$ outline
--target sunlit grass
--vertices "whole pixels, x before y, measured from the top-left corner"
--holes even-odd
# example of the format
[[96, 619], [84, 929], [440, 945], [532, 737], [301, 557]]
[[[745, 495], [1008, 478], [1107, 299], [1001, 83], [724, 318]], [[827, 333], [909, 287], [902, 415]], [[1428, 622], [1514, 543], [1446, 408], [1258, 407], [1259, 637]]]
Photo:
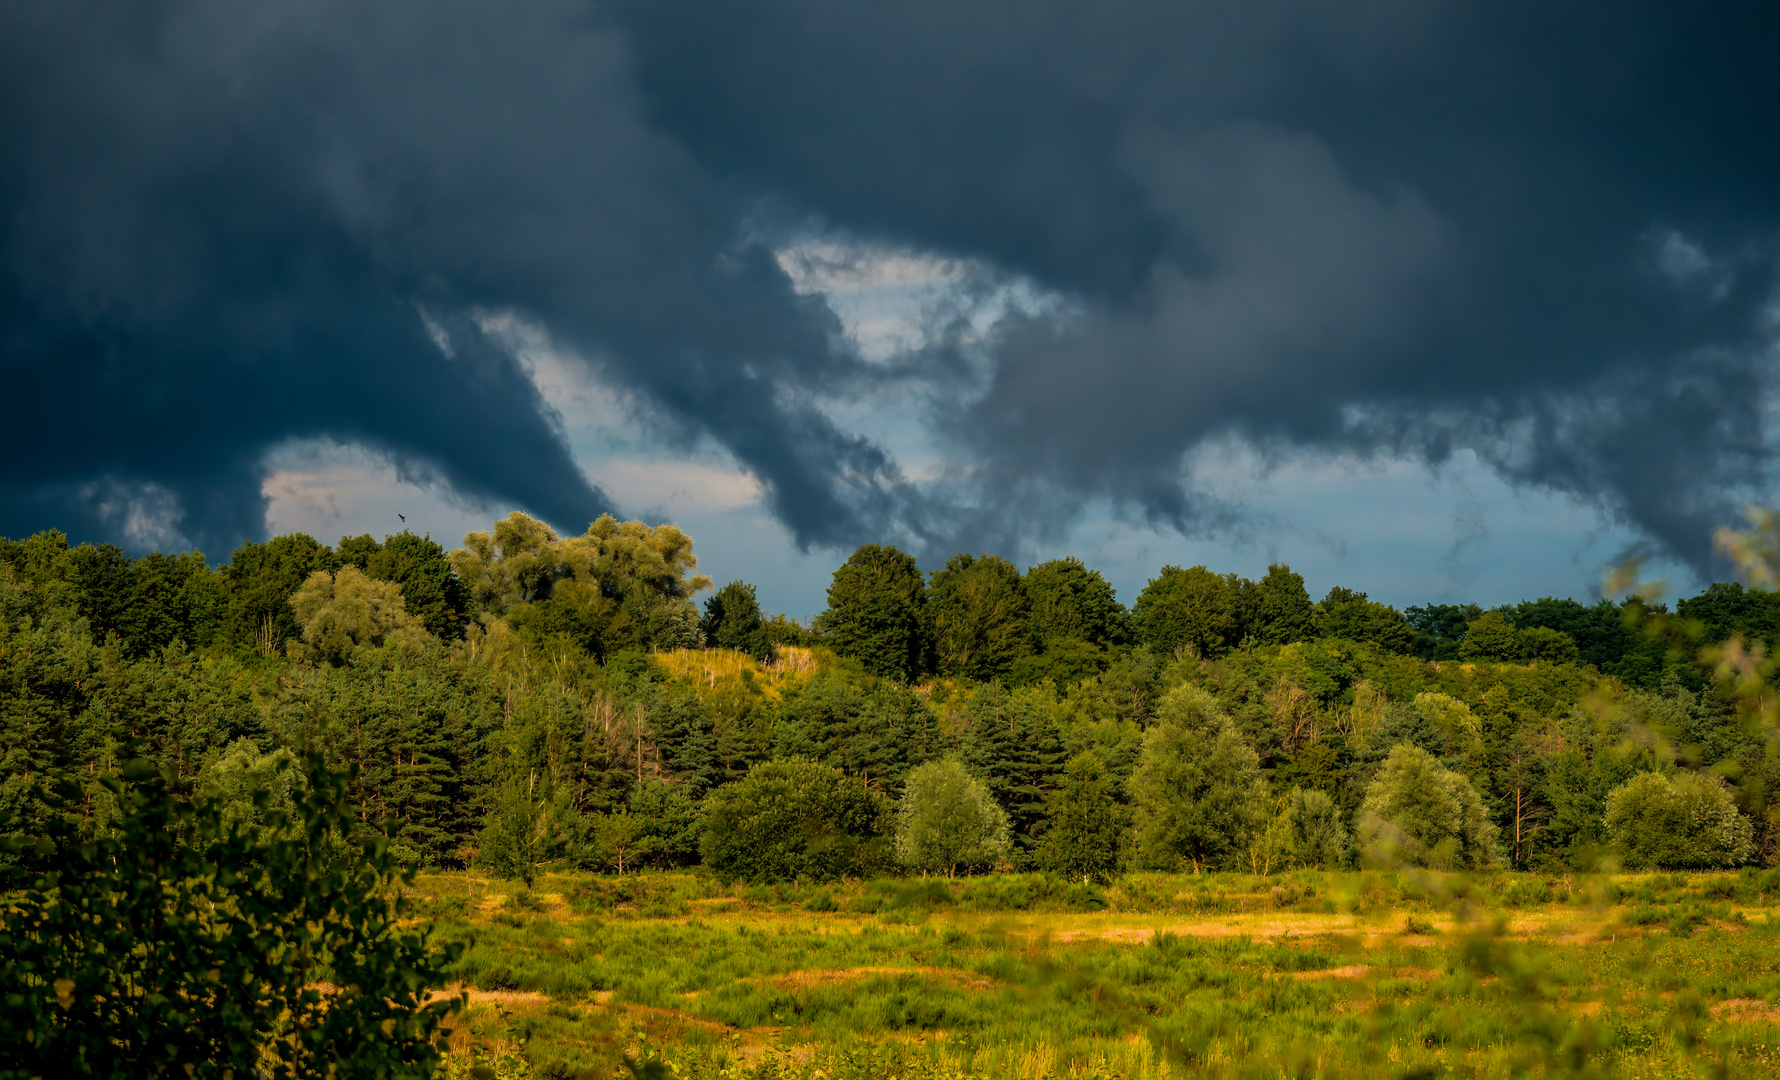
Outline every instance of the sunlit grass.
[[651, 654], [651, 659], [673, 678], [683, 678], [707, 691], [726, 690], [758, 694], [776, 702], [789, 690], [801, 685], [834, 663], [833, 654], [824, 647], [776, 646], [772, 657], [764, 663], [740, 651], [729, 649], [682, 649]]
[[474, 1047], [532, 1075], [611, 1076], [624, 1052], [660, 1053], [685, 1076], [1114, 1076], [1633, 1075], [1771, 1075], [1780, 1036], [1780, 873], [1568, 877], [1351, 874], [1135, 876], [1104, 890], [1028, 875], [727, 889], [698, 874], [649, 874], [621, 879], [549, 875], [533, 889], [457, 874], [423, 876], [416, 897], [446, 938], [467, 946], [452, 975], [471, 991], [473, 1007], [453, 1039], [463, 1061]]

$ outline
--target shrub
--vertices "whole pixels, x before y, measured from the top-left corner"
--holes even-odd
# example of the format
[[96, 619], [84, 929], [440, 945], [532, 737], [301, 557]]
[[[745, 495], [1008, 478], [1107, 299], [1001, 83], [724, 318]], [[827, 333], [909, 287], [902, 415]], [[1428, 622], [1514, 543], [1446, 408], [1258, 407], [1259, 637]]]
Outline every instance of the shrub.
[[969, 775], [961, 763], [950, 759], [923, 764], [910, 772], [896, 815], [895, 849], [898, 859], [907, 867], [924, 873], [944, 872], [950, 877], [962, 867], [992, 867], [1007, 860], [1010, 853], [1008, 816], [995, 802], [984, 785]]
[[717, 789], [706, 799], [700, 847], [704, 862], [723, 882], [825, 881], [862, 872], [882, 859], [877, 846], [883, 814], [879, 799], [836, 769], [804, 758], [758, 764], [741, 780]]
[[1723, 780], [1711, 774], [1683, 774], [1672, 781], [1659, 773], [1645, 771], [1613, 791], [1608, 797], [1605, 821], [1610, 836], [1631, 868], [1673, 869], [1720, 868], [1745, 863], [1754, 853], [1753, 825], [1739, 813]]
[[1443, 767], [1432, 755], [1407, 743], [1393, 748], [1376, 779], [1371, 783], [1357, 819], [1365, 860], [1376, 866], [1414, 865], [1441, 869], [1486, 867], [1494, 863], [1497, 828], [1488, 818], [1477, 791], [1464, 776]]
[[290, 785], [291, 813], [266, 812], [264, 826], [226, 817], [218, 801], [181, 802], [170, 776], [139, 762], [103, 782], [116, 800], [118, 816], [90, 840], [64, 834], [16, 845], [23, 860], [0, 875], [0, 890], [10, 893], [0, 924], [0, 1046], [6, 1047], [0, 1078], [40, 1076], [434, 1076], [441, 1059], [436, 1039], [453, 1001], [425, 1002], [457, 950], [430, 948], [425, 935], [398, 930], [403, 905], [390, 899], [392, 884], [413, 882], [379, 840], [363, 855], [339, 843], [357, 811], [345, 801], [350, 778], [327, 773], [315, 757], [303, 785]]

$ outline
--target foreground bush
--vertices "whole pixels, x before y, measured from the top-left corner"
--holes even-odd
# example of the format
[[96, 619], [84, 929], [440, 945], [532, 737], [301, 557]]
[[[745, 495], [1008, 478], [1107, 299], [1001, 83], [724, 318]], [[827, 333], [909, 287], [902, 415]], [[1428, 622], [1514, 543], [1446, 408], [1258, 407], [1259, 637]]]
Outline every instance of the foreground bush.
[[316, 762], [307, 784], [295, 789], [292, 814], [268, 813], [266, 827], [226, 822], [217, 802], [182, 803], [166, 777], [141, 764], [106, 782], [120, 814], [89, 841], [65, 834], [13, 846], [20, 862], [6, 870], [0, 888], [12, 893], [0, 916], [0, 1080], [41, 1076], [433, 1077], [441, 1058], [435, 1040], [452, 1002], [426, 1002], [450, 953], [429, 948], [423, 933], [399, 933], [391, 885], [410, 880], [381, 845], [361, 857], [339, 842], [354, 817], [345, 797], [348, 780], [322, 772]]
[[878, 798], [838, 770], [804, 758], [755, 765], [742, 780], [717, 789], [706, 799], [700, 848], [704, 863], [725, 882], [825, 881], [866, 871], [883, 861], [881, 838], [884, 813]]
[[1607, 799], [1606, 822], [1612, 840], [1624, 856], [1629, 869], [1712, 869], [1736, 866], [1748, 861], [1754, 852], [1753, 825], [1739, 813], [1722, 779], [1709, 774], [1683, 774], [1672, 780], [1656, 772], [1644, 772], [1613, 791]]

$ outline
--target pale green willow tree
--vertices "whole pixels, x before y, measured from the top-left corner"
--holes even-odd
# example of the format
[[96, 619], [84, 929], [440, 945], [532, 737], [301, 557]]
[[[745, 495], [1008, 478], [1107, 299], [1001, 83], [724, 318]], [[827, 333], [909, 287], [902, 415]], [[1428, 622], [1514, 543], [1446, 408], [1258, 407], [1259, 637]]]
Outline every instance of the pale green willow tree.
[[403, 644], [418, 647], [433, 639], [420, 622], [407, 613], [400, 587], [394, 582], [373, 580], [355, 566], [346, 566], [334, 574], [319, 570], [309, 576], [290, 601], [301, 630], [302, 640], [286, 649], [293, 659], [337, 665], [344, 664], [356, 648]]
[[1356, 820], [1365, 862], [1380, 867], [1410, 865], [1441, 869], [1481, 869], [1495, 864], [1498, 828], [1491, 822], [1478, 793], [1464, 775], [1445, 768], [1428, 752], [1406, 743], [1394, 747], [1368, 791]]
[[1148, 732], [1128, 786], [1133, 812], [1134, 863], [1141, 869], [1167, 870], [1236, 868], [1259, 837], [1268, 816], [1268, 799], [1256, 752], [1242, 740], [1231, 721], [1208, 692], [1190, 685], [1171, 690], [1158, 705], [1157, 722]]
[[1268, 853], [1290, 869], [1338, 869], [1346, 864], [1350, 846], [1350, 840], [1339, 809], [1329, 795], [1319, 790], [1295, 788], [1284, 798], [1279, 812], [1269, 827], [1264, 846]]
[[1009, 818], [984, 787], [954, 758], [925, 763], [910, 771], [895, 816], [895, 852], [902, 865], [923, 873], [943, 873], [953, 877], [960, 869], [991, 868], [1008, 862], [1011, 852]]
[[653, 526], [603, 515], [582, 536], [560, 537], [546, 524], [516, 511], [485, 532], [471, 532], [447, 560], [483, 611], [482, 623], [466, 634], [475, 652], [503, 636], [495, 621], [505, 618], [516, 628], [528, 625], [543, 637], [561, 636], [600, 656], [623, 648], [662, 649], [696, 647], [704, 643], [697, 610], [690, 597], [713, 586], [710, 578], [698, 573], [692, 539], [673, 524]]

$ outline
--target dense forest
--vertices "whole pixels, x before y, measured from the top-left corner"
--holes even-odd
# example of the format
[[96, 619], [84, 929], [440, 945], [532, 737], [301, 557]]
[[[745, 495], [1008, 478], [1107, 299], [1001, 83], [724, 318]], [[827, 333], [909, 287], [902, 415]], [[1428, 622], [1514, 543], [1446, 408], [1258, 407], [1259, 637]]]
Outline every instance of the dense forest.
[[[998, 556], [958, 555], [930, 574], [892, 545], [864, 545], [833, 573], [826, 610], [807, 624], [764, 613], [748, 583], [712, 588], [680, 529], [603, 518], [569, 538], [517, 512], [452, 550], [416, 534], [346, 537], [330, 548], [301, 533], [242, 545], [218, 566], [199, 553], [128, 555], [48, 531], [0, 546], [0, 835], [41, 835], [55, 818], [101, 832], [115, 810], [100, 777], [138, 756], [170, 769], [187, 796], [223, 800], [238, 817], [263, 813], [304, 777], [279, 765], [317, 751], [352, 774], [359, 838], [378, 833], [408, 863], [528, 877], [547, 863], [613, 871], [704, 863], [723, 876], [812, 877], [898, 867], [935, 872], [1011, 867], [1101, 878], [1127, 868], [1259, 870], [1392, 859], [1428, 865], [1590, 870], [1602, 865], [1721, 866], [1780, 860], [1779, 764], [1765, 733], [1696, 656], [1700, 647], [1737, 639], [1765, 649], [1780, 635], [1780, 596], [1725, 583], [1673, 604], [1541, 598], [1499, 608], [1435, 603], [1400, 611], [1342, 586], [1313, 601], [1300, 574], [1276, 564], [1260, 580], [1164, 566], [1127, 608], [1101, 574], [1070, 557], [1021, 568]], [[47, 798], [45, 779], [83, 784], [82, 800]]]

